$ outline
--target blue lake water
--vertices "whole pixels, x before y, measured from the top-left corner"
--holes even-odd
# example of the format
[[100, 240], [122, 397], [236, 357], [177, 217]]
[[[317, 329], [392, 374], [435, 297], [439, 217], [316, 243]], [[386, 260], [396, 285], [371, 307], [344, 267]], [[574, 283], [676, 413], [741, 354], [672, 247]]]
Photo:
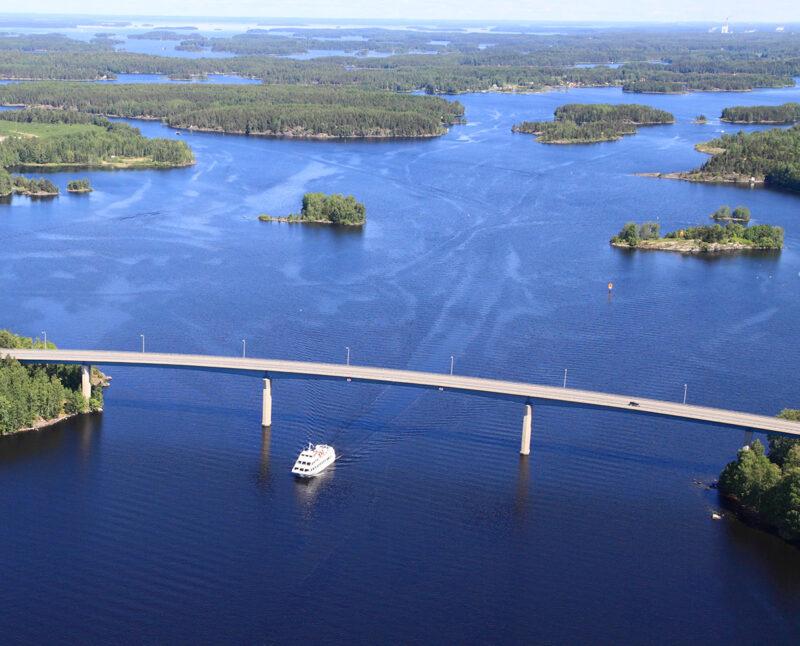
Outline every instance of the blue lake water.
[[[800, 197], [777, 192], [652, 179], [634, 173], [691, 169], [705, 158], [692, 147], [732, 127], [690, 122], [699, 112], [716, 118], [724, 106], [799, 100], [800, 88], [739, 94], [625, 95], [613, 88], [539, 94], [462, 96], [469, 122], [432, 141], [318, 142], [185, 133], [151, 122], [136, 123], [149, 136], [180, 137], [194, 148], [198, 164], [180, 170], [52, 173], [62, 190], [71, 177], [90, 177], [95, 193], [40, 202], [18, 197], [0, 207], [0, 325], [28, 335], [46, 334], [63, 347], [138, 349], [142, 333], [151, 351], [239, 354], [243, 338], [252, 356], [343, 362], [349, 345], [354, 363], [446, 371], [453, 354], [457, 373], [560, 384], [567, 367], [569, 385], [679, 400], [687, 383], [689, 402], [774, 414], [785, 406], [799, 407]], [[531, 458], [518, 456], [522, 403], [397, 387], [275, 379], [274, 424], [268, 433], [261, 430], [259, 379], [179, 371], [114, 368], [103, 414], [0, 440], [1, 634], [18, 642], [278, 642], [321, 639], [334, 642], [743, 643], [794, 643], [800, 627], [800, 552], [731, 518], [712, 521], [717, 495], [694, 482], [713, 480], [743, 442], [742, 433], [712, 426], [559, 406], [536, 406]], [[704, 222], [720, 204], [747, 204], [756, 220], [785, 227], [786, 247], [781, 254], [708, 258], [612, 250], [607, 241], [627, 220], [659, 219], [665, 230]], [[548, 146], [509, 131], [515, 121], [548, 118], [559, 104], [575, 101], [642, 102], [674, 112], [677, 124], [647, 128], [619, 142], [586, 146]], [[292, 213], [306, 191], [353, 193], [368, 206], [364, 231], [259, 223], [258, 213]], [[295, 457], [306, 440], [332, 443], [342, 457], [325, 477], [303, 485], [288, 474]]]

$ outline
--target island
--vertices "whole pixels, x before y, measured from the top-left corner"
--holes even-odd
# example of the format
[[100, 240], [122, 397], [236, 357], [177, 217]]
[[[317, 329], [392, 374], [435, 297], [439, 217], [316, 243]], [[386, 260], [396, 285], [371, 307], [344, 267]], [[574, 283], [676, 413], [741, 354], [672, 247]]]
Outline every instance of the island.
[[567, 104], [556, 108], [553, 121], [524, 121], [513, 126], [511, 131], [536, 135], [539, 142], [553, 144], [582, 144], [615, 141], [626, 135], [635, 135], [638, 126], [674, 123], [674, 116], [665, 111], [638, 104]]
[[[333, 87], [273, 85], [127, 84], [51, 83], [24, 83], [0, 86], [0, 103], [47, 107], [98, 115], [163, 121], [172, 128], [233, 134], [322, 139], [378, 138], [426, 138], [444, 135], [450, 125], [461, 122], [465, 110], [460, 103], [436, 97], [402, 94], [395, 92]], [[183, 76], [194, 74], [187, 71], [171, 73]]]
[[[776, 534], [788, 542], [800, 545], [800, 440], [772, 434], [768, 439], [769, 453], [765, 452], [763, 444], [757, 440], [739, 450], [736, 459], [725, 466], [719, 478], [718, 489], [725, 502], [744, 521]], [[778, 416], [784, 419], [800, 422], [800, 409], [784, 409]]]
[[68, 182], [67, 187], [67, 191], [71, 193], [88, 193], [93, 191], [89, 179], [80, 179], [78, 180], [72, 180]]
[[748, 223], [751, 218], [751, 213], [748, 207], [738, 206], [732, 211], [730, 207], [731, 206], [723, 205], [714, 212], [711, 216], [712, 219], [718, 222], [725, 222], [730, 221], [735, 222]]
[[308, 223], [319, 224], [329, 224], [349, 226], [363, 226], [366, 221], [366, 208], [351, 195], [345, 196], [340, 194], [306, 193], [303, 198], [301, 212], [297, 214], [291, 214], [287, 216], [273, 216], [265, 214], [258, 215], [258, 219], [263, 222]]
[[780, 250], [783, 246], [784, 231], [781, 227], [766, 225], [757, 225], [750, 227], [731, 221], [724, 226], [719, 224], [691, 227], [670, 232], [661, 238], [659, 222], [646, 222], [640, 225], [634, 222], [627, 222], [618, 234], [611, 238], [610, 244], [618, 248], [680, 252], [685, 254], [727, 252], [750, 250]]
[[53, 182], [45, 178], [28, 178], [18, 175], [12, 175], [0, 166], [0, 197], [6, 197], [12, 194], [17, 194], [26, 195], [32, 197], [54, 197], [59, 195], [59, 189]]
[[787, 129], [776, 128], [759, 132], [727, 134], [694, 147], [699, 151], [713, 156], [697, 169], [686, 172], [660, 173], [640, 173], [640, 175], [668, 179], [676, 179], [695, 182], [724, 183], [735, 183], [753, 186], [761, 185], [800, 193], [800, 124]]
[[703, 125], [707, 123], [707, 119], [706, 115], [702, 114], [700, 114], [695, 117], [693, 123], [700, 125]]
[[[72, 365], [23, 365], [16, 360], [2, 355], [0, 350], [0, 435], [41, 428], [81, 413], [100, 411], [103, 405], [103, 389], [108, 386], [109, 378], [94, 367], [91, 376], [91, 396], [87, 401], [81, 393], [81, 367]], [[16, 335], [7, 330], [0, 330], [0, 348], [13, 349], [56, 349], [53, 343]]]
[[723, 109], [720, 121], [737, 124], [792, 124], [800, 122], [800, 103], [790, 102], [776, 106], [737, 106]]

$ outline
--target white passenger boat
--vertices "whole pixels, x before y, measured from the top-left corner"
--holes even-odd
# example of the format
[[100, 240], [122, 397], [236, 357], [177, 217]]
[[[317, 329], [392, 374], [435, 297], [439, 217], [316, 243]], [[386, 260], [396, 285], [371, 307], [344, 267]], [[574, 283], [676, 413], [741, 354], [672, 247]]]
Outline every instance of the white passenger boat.
[[303, 478], [309, 478], [320, 474], [335, 461], [336, 456], [334, 448], [328, 445], [320, 444], [315, 445], [309, 444], [307, 448], [302, 451], [298, 457], [292, 469], [292, 473], [297, 476]]

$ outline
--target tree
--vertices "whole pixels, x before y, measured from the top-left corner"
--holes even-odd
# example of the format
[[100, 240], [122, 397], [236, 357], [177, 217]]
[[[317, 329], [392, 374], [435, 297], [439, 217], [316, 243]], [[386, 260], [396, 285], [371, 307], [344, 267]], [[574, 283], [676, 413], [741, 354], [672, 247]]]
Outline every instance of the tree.
[[720, 475], [719, 488], [724, 493], [735, 497], [745, 505], [757, 510], [761, 508], [766, 495], [779, 482], [781, 475], [780, 467], [769, 460], [765, 454], [763, 444], [756, 439], [752, 444], [739, 450], [737, 460], [728, 464]]
[[656, 222], [649, 221], [642, 224], [639, 231], [639, 237], [643, 240], [649, 240], [658, 239], [660, 236], [660, 223]]
[[749, 208], [742, 206], [737, 206], [732, 213], [732, 217], [734, 220], [741, 221], [746, 223], [750, 221], [751, 215]]

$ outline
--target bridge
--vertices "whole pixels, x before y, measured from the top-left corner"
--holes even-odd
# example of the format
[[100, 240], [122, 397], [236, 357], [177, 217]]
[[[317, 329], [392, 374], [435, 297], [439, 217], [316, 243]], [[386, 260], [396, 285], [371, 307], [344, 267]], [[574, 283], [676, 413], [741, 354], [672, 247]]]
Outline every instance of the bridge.
[[272, 423], [272, 377], [296, 377], [400, 385], [468, 393], [516, 400], [524, 404], [520, 453], [529, 455], [534, 402], [555, 402], [689, 420], [753, 431], [777, 433], [800, 437], [800, 423], [763, 415], [634, 396], [485, 378], [366, 366], [237, 357], [92, 350], [50, 350], [0, 349], [0, 356], [9, 356], [28, 364], [77, 364], [82, 366], [82, 394], [88, 399], [91, 392], [90, 376], [92, 365], [176, 368], [258, 375], [262, 378], [262, 426], [269, 427]]

